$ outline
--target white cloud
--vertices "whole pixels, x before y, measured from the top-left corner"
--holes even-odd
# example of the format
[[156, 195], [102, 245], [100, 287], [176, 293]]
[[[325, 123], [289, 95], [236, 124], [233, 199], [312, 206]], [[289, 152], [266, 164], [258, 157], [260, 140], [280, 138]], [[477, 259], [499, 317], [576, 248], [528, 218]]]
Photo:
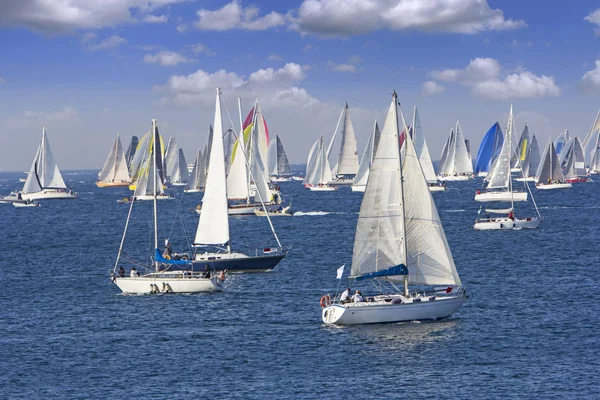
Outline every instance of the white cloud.
[[273, 61], [278, 61], [282, 60], [282, 57], [276, 54], [270, 54], [267, 59]]
[[183, 24], [178, 24], [176, 27], [177, 32], [182, 33], [186, 32], [188, 29], [189, 28], [187, 24], [185, 24], [181, 23]]
[[538, 76], [527, 70], [521, 70], [511, 74], [503, 73], [503, 69], [497, 60], [490, 58], [475, 58], [463, 69], [456, 69], [436, 70], [429, 72], [427, 76], [439, 81], [452, 82], [459, 82], [464, 85], [471, 87], [472, 93], [478, 97], [497, 100], [508, 100], [514, 98], [528, 98], [552, 96], [558, 96], [560, 91], [553, 78], [545, 75]]
[[98, 43], [93, 43], [87, 42], [85, 48], [88, 50], [93, 51], [109, 49], [117, 47], [122, 44], [127, 42], [125, 39], [116, 35], [112, 35], [112, 36]]
[[598, 9], [586, 16], [584, 19], [585, 20], [597, 26], [594, 31], [596, 35], [600, 35], [600, 9]]
[[183, 63], [189, 63], [194, 61], [178, 53], [166, 50], [164, 50], [154, 54], [146, 54], [143, 59], [144, 63], [151, 64], [158, 64], [164, 66], [174, 66]]
[[196, 43], [198, 44], [190, 45], [188, 47], [192, 53], [196, 55], [203, 53], [210, 56], [214, 56], [215, 54], [214, 52], [210, 50], [207, 46], [201, 43]]
[[580, 83], [580, 87], [585, 91], [600, 91], [600, 60], [595, 60], [595, 69], [585, 72]]
[[265, 30], [274, 27], [280, 26], [286, 24], [286, 16], [276, 12], [272, 12], [263, 16], [259, 16], [260, 12], [258, 8], [253, 6], [242, 7], [240, 0], [235, 0], [219, 9], [214, 11], [202, 9], [197, 12], [199, 18], [195, 25], [197, 29], [201, 30], [220, 31], [224, 31], [232, 29], [258, 30]]
[[64, 109], [53, 111], [48, 112], [40, 111], [25, 111], [24, 117], [30, 119], [38, 119], [46, 121], [63, 121], [77, 119], [78, 115], [77, 110], [69, 106], [62, 108]]
[[304, 0], [291, 27], [301, 32], [329, 36], [345, 36], [365, 33], [381, 29], [399, 30], [415, 30], [433, 32], [446, 32], [472, 34], [484, 31], [514, 29], [525, 27], [526, 23], [520, 20], [505, 19], [502, 11], [498, 9], [491, 9], [486, 0], [432, 0], [426, 1], [408, 0]]
[[329, 69], [335, 72], [348, 72], [353, 73], [351, 72], [356, 72], [357, 68], [355, 65], [342, 63], [343, 64], [336, 64], [330, 61], [327, 64], [327, 65]]
[[312, 97], [303, 89], [295, 86], [306, 77], [301, 65], [293, 63], [289, 63], [278, 69], [268, 68], [255, 71], [246, 78], [235, 73], [222, 70], [212, 73], [201, 70], [187, 76], [177, 75], [170, 77], [166, 85], [154, 87], [154, 91], [165, 94], [164, 101], [185, 105], [200, 103], [209, 105], [214, 102], [215, 87], [220, 87], [226, 97], [261, 98], [261, 103], [273, 106], [280, 106], [292, 103], [298, 106], [308, 106], [319, 102]]
[[304, 46], [303, 51], [303, 52], [307, 52], [311, 50], [312, 48], [313, 50], [313, 45], [309, 44], [308, 44]]
[[434, 81], [427, 81], [423, 83], [422, 88], [422, 93], [426, 96], [430, 96], [442, 93], [445, 91], [445, 88], [436, 82]]
[[[164, 6], [182, 0], [115, 0], [111, 1], [101, 0], [74, 0], [66, 1], [30, 0], [0, 1], [0, 25], [11, 26], [23, 26], [33, 31], [55, 34], [68, 34], [76, 30], [89, 29], [97, 29], [141, 21], [148, 17], [147, 13], [159, 9]], [[153, 20], [152, 15], [149, 22], [158, 22]]]
[[158, 16], [150, 14], [148, 14], [142, 18], [142, 22], [151, 23], [163, 23], [167, 22], [168, 19], [166, 15], [162, 15]]

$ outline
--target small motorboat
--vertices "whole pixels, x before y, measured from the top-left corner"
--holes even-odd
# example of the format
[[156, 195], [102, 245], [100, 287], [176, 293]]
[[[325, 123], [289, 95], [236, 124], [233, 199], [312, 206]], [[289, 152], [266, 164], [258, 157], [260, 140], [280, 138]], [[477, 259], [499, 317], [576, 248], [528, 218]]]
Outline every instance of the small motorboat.
[[[277, 210], [269, 211], [268, 214], [271, 217], [276, 216], [293, 216], [293, 214], [290, 210], [292, 206], [291, 204], [279, 210]], [[255, 209], [254, 211], [255, 215], [260, 216], [266, 216], [267, 214], [264, 210], [260, 209]]]
[[40, 204], [34, 201], [28, 200], [24, 201], [16, 201], [12, 203], [14, 207], [18, 208], [27, 207], [38, 207], [41, 205]]

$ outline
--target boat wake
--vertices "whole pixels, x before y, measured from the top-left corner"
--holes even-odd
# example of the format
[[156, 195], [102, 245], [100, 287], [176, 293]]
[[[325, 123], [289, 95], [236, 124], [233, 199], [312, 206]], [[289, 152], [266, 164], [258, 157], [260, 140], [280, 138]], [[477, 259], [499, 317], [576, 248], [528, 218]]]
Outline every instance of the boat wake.
[[305, 212], [298, 211], [293, 213], [294, 216], [320, 216], [332, 214], [334, 213], [321, 211]]
[[463, 209], [453, 209], [449, 210], [442, 210], [442, 211], [450, 213], [455, 213], [464, 212], [467, 210]]

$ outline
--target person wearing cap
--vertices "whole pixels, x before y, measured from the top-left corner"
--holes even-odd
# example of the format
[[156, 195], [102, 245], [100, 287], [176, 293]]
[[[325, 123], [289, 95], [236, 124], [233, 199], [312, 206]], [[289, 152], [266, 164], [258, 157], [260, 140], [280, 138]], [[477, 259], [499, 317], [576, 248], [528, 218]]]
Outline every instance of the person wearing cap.
[[341, 295], [340, 299], [340, 303], [343, 303], [348, 302], [350, 297], [350, 293], [351, 289], [349, 288], [347, 288]]

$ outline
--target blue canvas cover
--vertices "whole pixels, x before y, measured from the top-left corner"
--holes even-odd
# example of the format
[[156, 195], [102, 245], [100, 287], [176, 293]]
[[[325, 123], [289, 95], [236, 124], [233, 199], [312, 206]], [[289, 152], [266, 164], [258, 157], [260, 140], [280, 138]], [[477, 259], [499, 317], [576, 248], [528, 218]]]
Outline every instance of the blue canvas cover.
[[408, 275], [408, 271], [407, 267], [403, 264], [397, 265], [384, 270], [374, 272], [360, 276], [356, 277], [356, 280], [362, 280], [371, 278], [387, 276], [402, 275]]
[[159, 249], [155, 249], [155, 257], [156, 261], [164, 264], [177, 265], [191, 265], [191, 261], [189, 260], [181, 260], [165, 259], [160, 252]]

